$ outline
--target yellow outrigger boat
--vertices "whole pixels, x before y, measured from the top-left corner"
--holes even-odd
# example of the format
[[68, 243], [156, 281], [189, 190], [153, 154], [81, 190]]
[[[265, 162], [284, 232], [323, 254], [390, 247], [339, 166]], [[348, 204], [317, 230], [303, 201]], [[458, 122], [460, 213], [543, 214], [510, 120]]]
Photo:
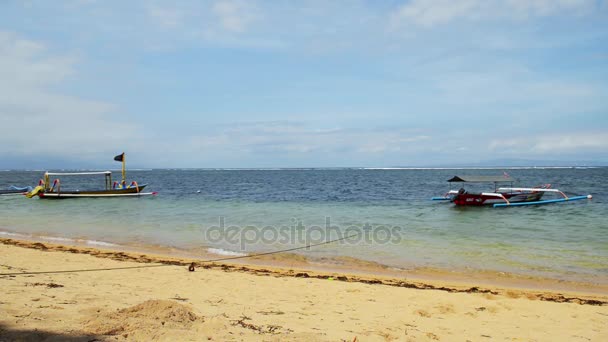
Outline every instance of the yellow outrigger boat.
[[[136, 197], [150, 195], [156, 195], [156, 192], [142, 192], [147, 184], [139, 185], [136, 181], [132, 181], [128, 186], [126, 182], [125, 155], [123, 151], [122, 155], [115, 156], [113, 160], [122, 162], [122, 178], [121, 182], [112, 182], [112, 171], [90, 172], [82, 172], [64, 173], [46, 172], [43, 179], [41, 179], [38, 186], [25, 195], [29, 198], [36, 196], [43, 199], [89, 198], [116, 197]], [[84, 175], [104, 175], [105, 179], [105, 185], [104, 189], [92, 190], [62, 190], [59, 178], [54, 178], [51, 184], [51, 176], [82, 176]]]

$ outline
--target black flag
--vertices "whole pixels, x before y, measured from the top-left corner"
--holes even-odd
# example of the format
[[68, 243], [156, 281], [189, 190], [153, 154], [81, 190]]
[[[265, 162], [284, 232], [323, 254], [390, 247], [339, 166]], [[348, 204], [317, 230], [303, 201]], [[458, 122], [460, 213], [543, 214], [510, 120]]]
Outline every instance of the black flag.
[[122, 162], [124, 157], [124, 151], [123, 153], [114, 157], [114, 160], [120, 162]]

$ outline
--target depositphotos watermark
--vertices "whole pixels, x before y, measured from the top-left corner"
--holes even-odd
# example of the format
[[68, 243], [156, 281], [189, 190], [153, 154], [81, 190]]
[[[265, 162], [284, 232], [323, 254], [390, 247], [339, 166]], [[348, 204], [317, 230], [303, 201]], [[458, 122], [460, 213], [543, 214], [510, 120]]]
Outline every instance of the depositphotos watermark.
[[302, 220], [292, 219], [292, 224], [284, 226], [244, 226], [228, 225], [225, 217], [218, 217], [218, 224], [204, 229], [205, 238], [207, 242], [215, 244], [226, 244], [239, 247], [243, 252], [248, 245], [269, 244], [285, 244], [303, 246], [311, 246], [324, 243], [346, 244], [350, 245], [397, 244], [402, 240], [402, 228], [397, 226], [375, 225], [367, 223], [359, 225], [353, 224], [343, 227], [332, 225], [330, 217], [325, 217], [325, 226], [314, 225], [306, 226]]

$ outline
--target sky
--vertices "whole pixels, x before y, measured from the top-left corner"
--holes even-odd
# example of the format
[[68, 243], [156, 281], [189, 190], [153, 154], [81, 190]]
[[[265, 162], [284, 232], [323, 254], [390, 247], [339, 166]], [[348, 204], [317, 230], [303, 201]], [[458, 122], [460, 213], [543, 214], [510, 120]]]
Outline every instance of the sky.
[[608, 162], [608, 0], [523, 0], [249, 1], [234, 0], [194, 1], [113, 1], [77, 0], [54, 1], [0, 0], [0, 168], [112, 167], [112, 156], [125, 151], [129, 167], [171, 168], [328, 167], [353, 167], [430, 166], [475, 163], [495, 159], [580, 160]]

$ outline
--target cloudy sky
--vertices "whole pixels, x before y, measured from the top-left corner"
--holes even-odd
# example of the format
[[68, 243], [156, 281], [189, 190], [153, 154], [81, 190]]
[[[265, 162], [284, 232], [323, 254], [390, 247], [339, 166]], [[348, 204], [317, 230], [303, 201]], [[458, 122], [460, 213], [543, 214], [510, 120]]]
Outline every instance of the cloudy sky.
[[530, 0], [242, 1], [238, 0], [196, 1], [1, 1], [0, 13], [0, 168], [112, 165], [112, 156], [126, 150], [131, 167], [276, 167], [433, 165], [476, 162], [491, 159], [595, 160], [608, 162], [608, 0]]

